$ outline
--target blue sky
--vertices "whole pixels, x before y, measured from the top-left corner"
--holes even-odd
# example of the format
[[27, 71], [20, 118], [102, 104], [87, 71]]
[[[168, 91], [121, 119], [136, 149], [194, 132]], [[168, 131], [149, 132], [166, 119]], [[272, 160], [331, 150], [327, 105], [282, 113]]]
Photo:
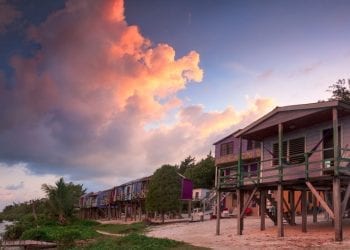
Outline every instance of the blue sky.
[[77, 1], [1, 0], [0, 5], [0, 114], [3, 118], [0, 124], [0, 173], [0, 207], [12, 202], [41, 196], [40, 183], [51, 183], [62, 175], [68, 180], [84, 183], [90, 191], [105, 188], [150, 174], [163, 163], [177, 163], [190, 154], [198, 159], [212, 150], [212, 142], [258, 118], [275, 106], [312, 102], [329, 98], [327, 87], [341, 78], [347, 78], [350, 64], [350, 1], [342, 1], [155, 1], [125, 0]]

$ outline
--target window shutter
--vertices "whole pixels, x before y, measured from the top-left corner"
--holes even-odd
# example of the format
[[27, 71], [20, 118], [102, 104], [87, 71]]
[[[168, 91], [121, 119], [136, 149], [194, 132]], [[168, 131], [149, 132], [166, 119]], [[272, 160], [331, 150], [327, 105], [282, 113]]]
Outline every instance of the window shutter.
[[305, 139], [304, 137], [300, 137], [300, 138], [293, 139], [289, 141], [289, 160], [290, 164], [296, 164], [303, 163], [305, 160], [304, 156], [305, 150]]

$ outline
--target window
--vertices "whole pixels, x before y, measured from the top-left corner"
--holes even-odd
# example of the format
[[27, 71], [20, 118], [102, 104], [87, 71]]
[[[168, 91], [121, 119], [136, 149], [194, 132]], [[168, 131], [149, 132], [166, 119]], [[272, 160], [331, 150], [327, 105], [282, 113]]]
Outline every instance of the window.
[[[305, 140], [304, 136], [299, 138], [292, 139], [285, 141], [283, 141], [282, 148], [282, 163], [287, 164], [299, 164], [304, 162], [305, 160], [304, 154], [305, 152]], [[279, 165], [278, 159], [279, 155], [278, 148], [278, 143], [274, 143], [273, 146], [273, 165], [275, 166]]]
[[305, 139], [304, 137], [300, 137], [300, 138], [290, 140], [289, 143], [289, 163], [292, 164], [299, 164], [304, 162], [305, 160], [305, 155], [304, 157], [305, 149]]
[[252, 140], [248, 140], [247, 143], [247, 150], [252, 150], [253, 148], [253, 141]]
[[244, 176], [252, 177], [253, 176], [257, 176], [258, 166], [258, 164], [256, 163], [251, 163], [249, 164], [249, 163], [243, 166]]
[[247, 143], [247, 150], [251, 150], [253, 149], [260, 148], [261, 146], [261, 145], [259, 141], [248, 140]]
[[223, 156], [231, 154], [233, 154], [233, 142], [230, 142], [222, 144], [220, 146], [220, 155]]
[[199, 192], [195, 192], [195, 199], [199, 199]]

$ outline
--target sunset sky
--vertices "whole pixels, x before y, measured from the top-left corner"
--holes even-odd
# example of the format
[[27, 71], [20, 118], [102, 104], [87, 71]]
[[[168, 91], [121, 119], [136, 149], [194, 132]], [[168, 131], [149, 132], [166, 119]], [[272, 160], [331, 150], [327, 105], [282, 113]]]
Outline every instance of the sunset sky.
[[150, 174], [164, 163], [176, 164], [190, 154], [198, 159], [211, 151], [214, 141], [240, 128], [277, 106], [318, 101], [329, 97], [328, 86], [341, 78], [349, 78], [350, 54], [350, 1], [253, 1], [209, 0], [157, 1], [129, 0], [44, 1], [34, 0], [0, 0], [0, 210], [7, 204], [44, 196], [39, 186], [43, 183], [53, 184], [61, 175], [67, 180], [82, 183], [91, 191], [107, 188]]

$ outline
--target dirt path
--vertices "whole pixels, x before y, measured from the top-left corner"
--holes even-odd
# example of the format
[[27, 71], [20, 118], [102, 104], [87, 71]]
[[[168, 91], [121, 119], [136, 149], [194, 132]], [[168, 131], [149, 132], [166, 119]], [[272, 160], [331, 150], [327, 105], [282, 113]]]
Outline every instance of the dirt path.
[[344, 241], [340, 243], [334, 242], [334, 231], [331, 222], [323, 220], [323, 216], [320, 216], [317, 224], [312, 224], [312, 217], [308, 218], [308, 233], [301, 233], [301, 218], [297, 216], [297, 225], [293, 226], [285, 225], [285, 238], [277, 238], [277, 229], [270, 220], [266, 219], [266, 231], [260, 231], [260, 218], [249, 217], [245, 218], [243, 236], [236, 236], [236, 219], [225, 219], [221, 220], [221, 235], [217, 236], [215, 234], [216, 220], [208, 220], [203, 222], [189, 223], [180, 223], [161, 226], [153, 226], [146, 235], [155, 237], [172, 239], [186, 242], [198, 246], [202, 246], [217, 249], [309, 249], [350, 249], [350, 220], [344, 220]]

